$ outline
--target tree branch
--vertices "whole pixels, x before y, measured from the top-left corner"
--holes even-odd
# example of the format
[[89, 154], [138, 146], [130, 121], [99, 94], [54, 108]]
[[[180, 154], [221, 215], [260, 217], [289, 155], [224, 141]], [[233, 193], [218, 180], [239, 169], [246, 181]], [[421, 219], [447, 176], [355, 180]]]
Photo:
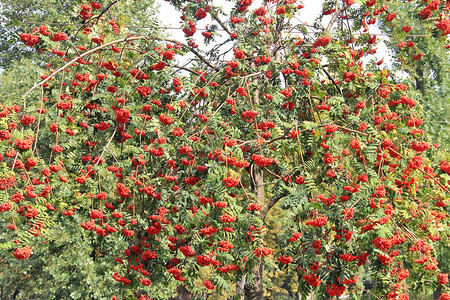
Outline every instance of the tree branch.
[[232, 34], [232, 33], [228, 27], [218, 18], [217, 13], [218, 12], [211, 12], [211, 15], [213, 19], [217, 21], [224, 30], [230, 35]]
[[153, 38], [158, 40], [170, 42], [176, 44], [180, 44], [187, 48], [195, 55], [204, 63], [215, 70], [219, 70], [219, 68], [209, 62], [206, 58], [193, 48], [185, 44], [175, 40], [171, 39], [155, 37], [153, 37]]
[[196, 71], [190, 68], [184, 66], [174, 65], [167, 65], [170, 67], [181, 69], [189, 72], [195, 75], [199, 75], [200, 74]]
[[321, 69], [325, 72], [326, 76], [330, 79], [328, 80], [331, 80], [333, 84], [342, 96], [343, 94], [341, 90], [337, 84], [325, 68], [323, 68]]
[[264, 221], [268, 213], [273, 206], [282, 198], [288, 195], [286, 191], [284, 194], [278, 197], [272, 198], [267, 205], [266, 205], [261, 213], [262, 219]]
[[337, 19], [342, 12], [343, 11], [347, 8], [345, 7], [340, 7], [342, 8], [338, 8], [337, 10], [330, 21], [326, 29], [326, 34], [328, 34], [334, 24], [337, 20]]

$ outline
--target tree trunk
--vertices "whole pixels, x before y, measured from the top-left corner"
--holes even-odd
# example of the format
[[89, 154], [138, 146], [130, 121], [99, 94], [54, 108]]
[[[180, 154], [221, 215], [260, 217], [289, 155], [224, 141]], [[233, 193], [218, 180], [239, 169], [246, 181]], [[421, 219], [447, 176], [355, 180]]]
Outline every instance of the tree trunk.
[[[264, 262], [262, 257], [261, 257], [251, 271], [254, 276], [253, 284], [245, 284], [244, 291], [246, 299], [253, 300], [264, 300], [264, 287], [263, 283], [264, 267]], [[259, 203], [264, 207], [265, 203], [264, 178], [264, 171], [260, 167], [255, 164], [251, 165], [251, 185], [252, 191], [256, 196]], [[258, 105], [260, 104], [260, 91], [258, 87], [255, 91], [254, 96], [252, 100], [253, 104]], [[266, 214], [265, 210], [262, 210], [260, 216], [263, 222]], [[258, 80], [255, 78], [252, 83], [258, 84]], [[254, 61], [251, 66], [255, 67]], [[264, 240], [264, 237], [261, 238]]]
[[264, 263], [262, 258], [260, 258], [258, 264], [252, 268], [252, 273], [256, 276], [254, 280], [254, 284], [252, 285], [245, 285], [245, 293], [246, 299], [253, 300], [262, 300], [264, 299], [264, 295], [263, 276]]
[[236, 296], [239, 296], [240, 294], [239, 300], [245, 300], [244, 291], [245, 289], [246, 275], [244, 274], [241, 279], [242, 280], [236, 281]]
[[433, 295], [433, 299], [435, 300], [439, 299], [442, 293], [442, 286], [438, 286]]
[[421, 66], [417, 66], [419, 67], [416, 67], [417, 78], [416, 79], [416, 90], [418, 90], [423, 94], [425, 94], [425, 89], [424, 74], [423, 70]]
[[[264, 299], [264, 288], [263, 284], [264, 264], [263, 258], [261, 257], [256, 265], [252, 269], [252, 274], [255, 276], [253, 285], [245, 284], [245, 293], [246, 299], [256, 300], [260, 300]], [[264, 205], [265, 200], [264, 189], [264, 174], [262, 169], [253, 163], [252, 167], [252, 171], [251, 175], [252, 179], [252, 191], [256, 194], [259, 204]], [[263, 212], [261, 214], [261, 218], [264, 219]]]
[[177, 287], [177, 291], [178, 295], [174, 298], [170, 298], [170, 300], [187, 300], [192, 298], [192, 293], [188, 290], [187, 289], [184, 285], [181, 285]]

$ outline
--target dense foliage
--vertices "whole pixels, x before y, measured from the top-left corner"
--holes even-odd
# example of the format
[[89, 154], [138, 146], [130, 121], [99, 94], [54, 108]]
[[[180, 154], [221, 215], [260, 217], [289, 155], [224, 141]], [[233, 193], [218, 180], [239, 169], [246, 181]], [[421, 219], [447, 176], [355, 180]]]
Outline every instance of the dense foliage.
[[[446, 40], [438, 39], [435, 38], [438, 32], [434, 32], [430, 35], [422, 34], [428, 30], [428, 24], [423, 24], [419, 22], [420, 18], [420, 7], [410, 6], [400, 0], [392, 4], [394, 10], [398, 11], [405, 24], [415, 24], [408, 33], [407, 41], [413, 43], [412, 47], [401, 47], [401, 42], [406, 38], [401, 34], [396, 33], [403, 27], [403, 24], [384, 21], [381, 25], [381, 29], [385, 32], [390, 34], [389, 39], [385, 39], [388, 47], [395, 55], [398, 59], [391, 59], [391, 70], [398, 74], [398, 80], [404, 81], [414, 87], [414, 97], [419, 99], [424, 108], [425, 120], [424, 127], [427, 132], [432, 135], [434, 140], [439, 143], [440, 147], [444, 147], [448, 149], [450, 142], [447, 128], [449, 123], [448, 116], [450, 113], [449, 73], [450, 63], [446, 47]], [[415, 51], [418, 49], [425, 55], [414, 64], [410, 64], [407, 58], [410, 52]]]
[[[64, 31], [47, 25], [19, 34], [23, 44], [37, 48], [47, 61], [38, 82], [19, 99], [5, 99], [0, 107], [0, 206], [2, 226], [12, 235], [1, 245], [11, 253], [3, 263], [18, 258], [17, 281], [72, 283], [51, 293], [50, 298], [167, 298], [173, 295], [198, 298], [226, 293], [258, 300], [270, 295], [270, 274], [282, 274], [284, 288], [293, 296], [314, 293], [322, 298], [338, 297], [347, 292], [355, 300], [367, 295], [379, 299], [409, 299], [409, 291], [440, 291], [439, 299], [449, 299], [447, 274], [440, 272], [436, 250], [448, 247], [448, 189], [450, 170], [450, 155], [438, 151], [424, 132], [420, 99], [413, 98], [416, 87], [398, 83], [379, 62], [369, 60], [376, 51], [377, 36], [369, 33], [379, 17], [390, 23], [401, 41], [400, 59], [413, 68], [426, 55], [408, 41], [409, 29], [388, 1], [325, 1], [322, 21], [310, 26], [300, 23], [297, 16], [305, 6], [293, 0], [252, 4], [252, 0], [239, 0], [229, 12], [210, 2], [173, 1], [169, 3], [182, 11], [182, 26], [187, 42], [176, 41], [154, 32], [132, 36], [121, 19], [119, 3], [131, 9], [135, 1], [76, 3], [74, 13], [81, 23]], [[426, 34], [445, 45], [450, 28], [449, 5], [435, 1], [404, 1], [419, 14], [420, 22], [431, 28]], [[196, 45], [195, 36], [214, 46], [209, 52]], [[45, 297], [34, 285], [29, 295]], [[213, 42], [223, 32], [227, 38]], [[199, 26], [207, 28], [196, 34]]]

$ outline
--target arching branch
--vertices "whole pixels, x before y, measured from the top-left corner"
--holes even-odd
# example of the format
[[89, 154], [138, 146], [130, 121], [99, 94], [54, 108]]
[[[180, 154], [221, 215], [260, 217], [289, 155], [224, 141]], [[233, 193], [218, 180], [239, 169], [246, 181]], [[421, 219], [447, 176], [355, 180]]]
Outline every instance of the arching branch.
[[115, 44], [123, 42], [141, 39], [144, 37], [140, 36], [137, 36], [139, 37], [128, 37], [113, 41], [110, 42], [99, 46], [77, 56], [75, 58], [68, 62], [57, 70], [53, 72], [46, 78], [40, 82], [35, 85], [30, 89], [23, 95], [24, 98], [32, 92], [33, 90], [42, 85], [53, 78], [55, 75], [59, 73], [65, 69], [73, 63], [82, 58], [106, 47]]

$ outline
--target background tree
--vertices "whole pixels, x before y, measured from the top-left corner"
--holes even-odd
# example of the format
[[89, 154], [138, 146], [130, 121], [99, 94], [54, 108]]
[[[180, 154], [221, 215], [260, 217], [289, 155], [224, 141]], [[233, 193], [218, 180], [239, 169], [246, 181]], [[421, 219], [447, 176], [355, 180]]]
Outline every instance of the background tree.
[[[393, 72], [399, 72], [398, 80], [415, 88], [416, 98], [421, 100], [426, 118], [425, 127], [426, 131], [430, 133], [435, 141], [439, 143], [439, 146], [448, 149], [450, 142], [448, 134], [448, 117], [450, 113], [449, 88], [449, 61], [447, 41], [435, 38], [442, 33], [435, 27], [430, 27], [425, 24], [421, 24], [420, 7], [410, 6], [401, 2], [397, 2], [392, 6], [392, 10], [398, 12], [400, 21], [389, 22], [384, 18], [380, 24], [382, 31], [392, 35], [387, 41], [388, 49], [394, 53], [398, 60], [393, 60]], [[416, 51], [424, 53], [423, 58], [416, 63], [411, 64], [409, 54]], [[414, 44], [412, 47], [406, 46], [401, 47], [397, 46], [403, 41], [410, 41]]]
[[[397, 11], [401, 21], [395, 22], [389, 22], [381, 17], [380, 27], [383, 32], [391, 35], [386, 41], [389, 50], [400, 59], [391, 61], [392, 65], [391, 72], [398, 74], [397, 80], [414, 88], [415, 98], [419, 99], [424, 111], [425, 120], [424, 125], [425, 130], [431, 135], [433, 140], [438, 143], [440, 148], [448, 151], [450, 143], [448, 129], [450, 111], [449, 70], [449, 61], [447, 41], [435, 38], [441, 33], [435, 28], [431, 28], [420, 22], [420, 8], [400, 2], [396, 2], [392, 7], [392, 11]], [[443, 273], [450, 273], [447, 257], [449, 250], [444, 243], [438, 246], [439, 252], [437, 259]], [[424, 56], [417, 63], [411, 64], [409, 54], [417, 50], [423, 52]], [[410, 41], [415, 45], [407, 46], [400, 46], [403, 41]], [[440, 296], [440, 286], [435, 293], [435, 300]], [[423, 34], [428, 31], [431, 34]]]

